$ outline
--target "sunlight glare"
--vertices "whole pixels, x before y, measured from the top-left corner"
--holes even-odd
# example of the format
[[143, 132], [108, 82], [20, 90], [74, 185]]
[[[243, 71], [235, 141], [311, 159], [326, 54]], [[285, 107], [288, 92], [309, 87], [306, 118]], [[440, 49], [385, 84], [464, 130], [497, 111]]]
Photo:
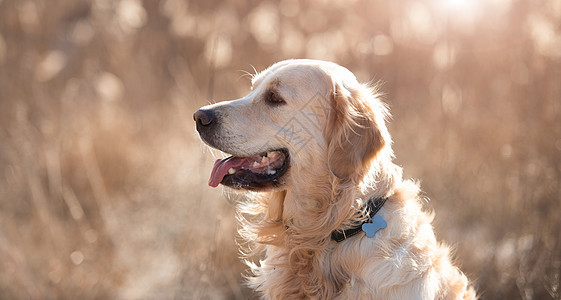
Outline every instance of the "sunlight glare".
[[434, 0], [433, 3], [440, 12], [441, 13], [450, 15], [450, 17], [456, 17], [469, 15], [473, 14], [482, 3], [478, 0]]
[[470, 0], [444, 0], [444, 3], [447, 9], [451, 11], [460, 12], [468, 12], [473, 10], [476, 1]]
[[437, 10], [451, 22], [454, 23], [467, 30], [473, 26], [478, 18], [479, 18], [486, 3], [480, 0], [436, 0], [433, 2], [435, 5]]

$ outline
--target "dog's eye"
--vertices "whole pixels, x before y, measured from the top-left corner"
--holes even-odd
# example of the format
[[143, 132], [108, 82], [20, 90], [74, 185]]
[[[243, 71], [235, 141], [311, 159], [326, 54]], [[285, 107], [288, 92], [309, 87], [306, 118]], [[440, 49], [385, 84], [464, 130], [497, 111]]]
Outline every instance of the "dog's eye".
[[267, 93], [265, 100], [267, 104], [275, 106], [285, 104], [287, 103], [275, 92], [271, 91]]

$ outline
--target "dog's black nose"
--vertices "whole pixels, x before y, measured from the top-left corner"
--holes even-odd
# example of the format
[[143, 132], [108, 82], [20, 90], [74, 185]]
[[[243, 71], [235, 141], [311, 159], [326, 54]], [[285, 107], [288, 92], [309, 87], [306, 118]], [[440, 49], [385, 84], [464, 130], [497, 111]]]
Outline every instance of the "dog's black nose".
[[198, 127], [200, 126], [204, 127], [209, 126], [215, 121], [215, 114], [213, 110], [208, 110], [198, 109], [194, 114], [194, 119]]

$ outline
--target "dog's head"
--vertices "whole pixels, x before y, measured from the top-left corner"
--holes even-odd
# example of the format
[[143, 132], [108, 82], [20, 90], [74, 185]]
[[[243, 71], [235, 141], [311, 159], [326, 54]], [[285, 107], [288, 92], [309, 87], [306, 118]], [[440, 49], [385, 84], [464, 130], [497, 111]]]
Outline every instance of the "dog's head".
[[333, 63], [313, 60], [288, 60], [277, 63], [253, 78], [251, 90], [247, 95], [239, 99], [206, 106], [196, 111], [194, 115], [197, 129], [203, 141], [212, 147], [232, 155], [228, 158], [216, 160], [208, 185], [215, 186], [221, 184], [235, 188], [253, 190], [264, 190], [272, 188], [284, 189], [296, 184], [306, 176], [334, 176], [342, 180], [360, 180], [380, 151], [391, 142], [384, 121], [387, 111], [384, 106], [367, 86], [358, 83], [353, 74], [345, 68]]

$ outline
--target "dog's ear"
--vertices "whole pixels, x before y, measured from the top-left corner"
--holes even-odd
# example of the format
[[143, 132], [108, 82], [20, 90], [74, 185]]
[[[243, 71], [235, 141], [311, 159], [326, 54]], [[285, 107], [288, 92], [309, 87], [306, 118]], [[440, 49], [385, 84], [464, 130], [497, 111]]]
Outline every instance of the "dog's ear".
[[387, 111], [383, 104], [378, 100], [371, 89], [364, 85], [359, 84], [354, 88], [350, 88], [336, 82], [333, 87], [332, 106], [326, 133], [328, 143], [328, 166], [333, 175], [341, 179], [361, 179], [371, 162], [389, 141], [389, 137], [384, 121]]

